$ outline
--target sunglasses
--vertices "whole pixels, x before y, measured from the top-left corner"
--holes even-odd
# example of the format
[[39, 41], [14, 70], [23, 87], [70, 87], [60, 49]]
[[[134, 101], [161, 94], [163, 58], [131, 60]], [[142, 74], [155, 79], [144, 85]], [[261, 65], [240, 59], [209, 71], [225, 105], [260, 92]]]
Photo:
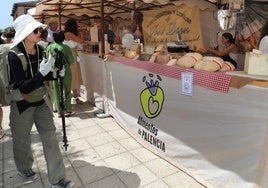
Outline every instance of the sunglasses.
[[33, 30], [34, 35], [35, 34], [39, 33], [38, 32], [42, 33], [43, 29], [42, 27], [39, 27]]

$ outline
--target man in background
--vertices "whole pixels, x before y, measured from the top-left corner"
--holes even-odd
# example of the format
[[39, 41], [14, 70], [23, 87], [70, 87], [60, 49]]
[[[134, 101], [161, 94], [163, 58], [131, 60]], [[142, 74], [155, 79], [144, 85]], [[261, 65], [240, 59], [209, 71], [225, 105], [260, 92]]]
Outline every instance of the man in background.
[[9, 30], [11, 31], [6, 32], [5, 36], [6, 38], [6, 43], [12, 43], [13, 41], [13, 39], [15, 35], [15, 31], [13, 30]]
[[5, 44], [7, 42], [2, 38], [3, 34], [4, 33], [0, 32], [0, 44]]
[[47, 29], [48, 33], [47, 37], [46, 41], [47, 39], [47, 42], [52, 43], [54, 43], [53, 34], [54, 33], [58, 31], [58, 22], [52, 19], [50, 19], [48, 23], [48, 27], [49, 26]]
[[[47, 31], [47, 33], [45, 33], [46, 37], [46, 43], [47, 43], [45, 47], [46, 47], [52, 43], [54, 43], [55, 42], [53, 37], [53, 33], [57, 33], [58, 29], [58, 22], [53, 18], [48, 21], [48, 28], [46, 29]], [[53, 111], [56, 112], [55, 101], [53, 93], [54, 93], [53, 88], [53, 86], [52, 81], [48, 81], [49, 92], [50, 94], [50, 99], [53, 106]], [[42, 38], [41, 39], [42, 41]]]

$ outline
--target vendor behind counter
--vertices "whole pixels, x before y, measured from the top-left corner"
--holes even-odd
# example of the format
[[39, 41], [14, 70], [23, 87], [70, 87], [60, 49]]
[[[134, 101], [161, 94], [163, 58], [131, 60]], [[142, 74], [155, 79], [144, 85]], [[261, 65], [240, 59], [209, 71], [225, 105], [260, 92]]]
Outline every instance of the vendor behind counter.
[[235, 44], [235, 40], [232, 34], [227, 32], [225, 33], [223, 33], [221, 39], [221, 43], [222, 43], [224, 47], [222, 50], [218, 50], [217, 48], [213, 47], [210, 46], [207, 50], [209, 52], [210, 52], [215, 55], [221, 57], [224, 61], [228, 61], [232, 63], [235, 67], [236, 69], [238, 65], [237, 60], [238, 62], [239, 47]]

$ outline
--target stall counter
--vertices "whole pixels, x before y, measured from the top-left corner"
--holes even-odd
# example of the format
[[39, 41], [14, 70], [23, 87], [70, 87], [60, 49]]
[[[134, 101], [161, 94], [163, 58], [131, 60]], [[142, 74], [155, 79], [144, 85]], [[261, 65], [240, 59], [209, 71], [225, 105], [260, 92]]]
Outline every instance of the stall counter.
[[104, 65], [102, 62], [103, 61], [98, 54], [86, 53], [87, 52], [78, 51], [78, 55], [80, 59], [80, 65], [82, 76], [83, 84], [81, 87], [80, 92], [82, 97], [96, 106], [101, 110], [103, 110], [103, 104], [104, 90], [105, 90], [103, 82], [105, 75], [106, 77], [104, 70], [105, 70]]
[[[99, 84], [105, 85], [97, 92], [103, 95], [103, 108], [113, 116], [117, 122], [139, 142], [145, 147], [181, 169], [207, 187], [226, 187], [230, 188], [245, 187], [268, 187], [267, 171], [268, 145], [268, 117], [267, 88], [247, 84], [239, 88], [229, 87], [227, 91], [221, 91], [194, 84], [192, 90], [192, 95], [184, 95], [181, 89], [182, 83], [180, 79], [170, 77], [164, 74], [159, 74], [159, 65], [155, 64], [150, 68], [143, 69], [142, 67], [132, 66], [119, 59], [106, 62], [101, 60], [97, 62], [90, 62], [91, 57], [83, 53], [78, 53], [84, 62], [84, 80], [90, 79], [90, 74], [98, 75], [99, 80], [94, 78], [93, 83], [86, 85], [87, 90], [96, 92], [94, 88]], [[147, 62], [138, 62], [133, 60], [133, 63], [139, 63], [145, 66]], [[166, 68], [160, 65], [161, 70]], [[223, 75], [227, 78], [232, 75]], [[171, 74], [176, 75], [176, 71]], [[177, 73], [179, 78], [181, 73]]]

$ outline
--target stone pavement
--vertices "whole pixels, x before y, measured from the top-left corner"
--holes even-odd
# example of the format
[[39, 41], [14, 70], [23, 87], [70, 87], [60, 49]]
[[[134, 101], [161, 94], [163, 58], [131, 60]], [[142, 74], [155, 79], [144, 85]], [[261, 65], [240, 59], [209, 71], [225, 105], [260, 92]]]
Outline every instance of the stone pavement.
[[[112, 117], [104, 118], [97, 118], [94, 113], [98, 110], [87, 101], [82, 105], [73, 105], [74, 110], [77, 111], [75, 115], [66, 119], [68, 147], [66, 152], [62, 142], [62, 123], [60, 118], [56, 117], [54, 118], [57, 129], [57, 133], [65, 163], [67, 172], [67, 177], [75, 183], [75, 188], [171, 188], [203, 188], [203, 186], [185, 173], [143, 147], [116, 123]], [[46, 165], [40, 139], [34, 126], [32, 133], [32, 146], [35, 160], [33, 168], [38, 173], [39, 179], [34, 182], [24, 182], [17, 174], [13, 158], [11, 132], [8, 123], [9, 107], [3, 107], [4, 114], [3, 127], [6, 133], [5, 137], [0, 140], [0, 187], [7, 188], [23, 187], [26, 188], [49, 188], [50, 185], [47, 178]]]

